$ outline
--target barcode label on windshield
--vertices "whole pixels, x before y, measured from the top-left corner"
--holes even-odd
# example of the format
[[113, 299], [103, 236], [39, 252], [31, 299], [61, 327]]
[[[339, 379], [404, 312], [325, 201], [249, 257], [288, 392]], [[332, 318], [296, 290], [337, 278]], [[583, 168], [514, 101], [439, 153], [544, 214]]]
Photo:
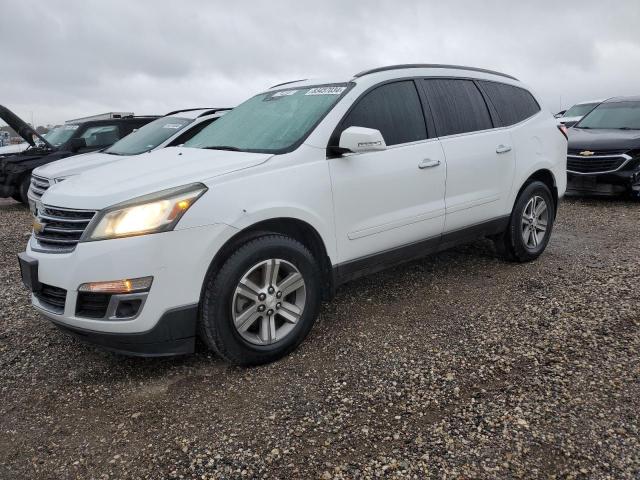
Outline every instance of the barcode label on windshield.
[[346, 87], [317, 87], [309, 90], [305, 95], [339, 95], [346, 90]]
[[162, 127], [164, 128], [171, 129], [178, 129], [182, 127], [182, 124], [166, 124]]

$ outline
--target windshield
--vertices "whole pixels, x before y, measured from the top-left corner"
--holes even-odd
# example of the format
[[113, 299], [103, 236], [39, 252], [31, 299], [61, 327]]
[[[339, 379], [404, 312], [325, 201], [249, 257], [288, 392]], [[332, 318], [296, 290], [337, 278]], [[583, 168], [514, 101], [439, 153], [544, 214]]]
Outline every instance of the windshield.
[[631, 130], [640, 129], [640, 102], [628, 101], [620, 102], [602, 103], [592, 111], [579, 122], [575, 127], [582, 128], [605, 129], [627, 129]]
[[308, 86], [268, 92], [257, 95], [246, 101], [207, 127], [184, 144], [185, 147], [222, 149], [270, 153], [282, 153], [302, 141], [348, 89], [349, 84], [333, 84], [313, 87]]
[[66, 125], [57, 127], [47, 133], [45, 138], [52, 146], [57, 147], [61, 146], [68, 141], [79, 127], [79, 125], [75, 125]]
[[581, 117], [589, 113], [592, 109], [598, 105], [598, 103], [590, 103], [588, 104], [581, 104], [575, 105], [568, 110], [563, 114], [563, 117]]
[[137, 155], [152, 150], [193, 122], [193, 120], [179, 117], [163, 117], [147, 124], [118, 141], [105, 151], [105, 153], [116, 155]]

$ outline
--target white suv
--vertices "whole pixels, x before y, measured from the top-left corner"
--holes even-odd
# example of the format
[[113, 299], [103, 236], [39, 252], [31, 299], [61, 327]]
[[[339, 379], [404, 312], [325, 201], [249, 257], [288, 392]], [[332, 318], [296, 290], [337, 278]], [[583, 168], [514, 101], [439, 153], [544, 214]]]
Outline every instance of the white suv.
[[119, 140], [108, 148], [100, 151], [73, 156], [43, 165], [33, 170], [31, 177], [31, 183], [28, 193], [29, 204], [33, 205], [52, 184], [60, 182], [90, 169], [170, 146], [181, 145], [208, 125], [227, 112], [230, 108], [199, 108], [173, 111], [145, 125]]
[[138, 355], [172, 355], [193, 352], [196, 335], [227, 361], [246, 366], [274, 361], [296, 348], [311, 330], [322, 299], [329, 298], [336, 287], [345, 281], [485, 235], [492, 237], [509, 258], [523, 262], [538, 258], [549, 241], [559, 199], [565, 193], [567, 141], [552, 116], [519, 81], [507, 75], [474, 68], [439, 65], [405, 65], [370, 70], [345, 79], [289, 82], [254, 96], [193, 137], [184, 146], [157, 150], [133, 162], [120, 162], [91, 170], [51, 187], [38, 202], [33, 234], [20, 260], [24, 283], [33, 291], [32, 304], [59, 327], [87, 341], [116, 351]]

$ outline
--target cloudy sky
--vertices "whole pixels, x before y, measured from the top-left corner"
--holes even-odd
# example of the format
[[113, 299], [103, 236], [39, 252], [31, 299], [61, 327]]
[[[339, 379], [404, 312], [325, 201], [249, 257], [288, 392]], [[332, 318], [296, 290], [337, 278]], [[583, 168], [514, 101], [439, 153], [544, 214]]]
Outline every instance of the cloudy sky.
[[553, 112], [581, 100], [616, 95], [640, 94], [640, 0], [592, 1], [516, 1], [512, 0], [458, 1], [397, 0], [384, 2], [347, 0], [297, 1], [130, 0], [22, 1], [0, 2], [0, 102], [37, 125], [108, 111], [133, 111], [138, 114], [161, 114], [176, 108], [199, 106], [232, 106], [270, 85], [293, 79], [352, 74], [366, 68], [399, 63], [452, 63], [494, 69], [512, 74], [531, 86]]

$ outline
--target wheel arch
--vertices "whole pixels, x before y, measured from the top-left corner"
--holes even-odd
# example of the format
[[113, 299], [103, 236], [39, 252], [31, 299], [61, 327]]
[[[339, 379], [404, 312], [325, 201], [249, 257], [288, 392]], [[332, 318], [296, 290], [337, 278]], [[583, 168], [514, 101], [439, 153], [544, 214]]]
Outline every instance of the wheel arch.
[[323, 289], [322, 296], [324, 300], [332, 297], [334, 292], [334, 284], [332, 274], [332, 264], [325, 244], [318, 230], [306, 221], [297, 218], [287, 217], [280, 217], [259, 221], [247, 226], [236, 233], [224, 243], [214, 256], [207, 270], [200, 297], [202, 299], [206, 285], [211, 276], [222, 267], [225, 261], [238, 247], [251, 240], [270, 233], [276, 233], [288, 236], [298, 241], [308, 248], [319, 263], [323, 276]]
[[528, 177], [522, 184], [514, 200], [514, 206], [523, 190], [525, 189], [527, 185], [534, 181], [540, 181], [546, 185], [551, 191], [554, 202], [554, 215], [557, 215], [557, 210], [559, 199], [558, 189], [555, 176], [551, 170], [544, 168], [542, 168], [535, 171], [531, 174]]

